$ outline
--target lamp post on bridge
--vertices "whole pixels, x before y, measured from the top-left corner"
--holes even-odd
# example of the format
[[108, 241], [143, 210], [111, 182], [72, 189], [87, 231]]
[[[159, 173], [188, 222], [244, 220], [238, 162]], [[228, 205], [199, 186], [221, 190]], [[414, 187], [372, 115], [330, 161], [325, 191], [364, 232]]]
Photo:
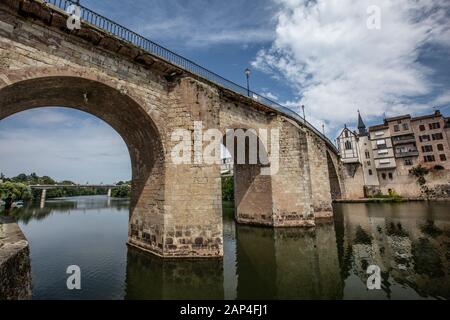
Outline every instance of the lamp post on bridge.
[[250, 87], [249, 80], [251, 72], [251, 71], [248, 67], [247, 69], [246, 67], [245, 72], [247, 83], [247, 94], [249, 98], [250, 96]]
[[302, 110], [304, 123], [306, 123], [305, 112], [305, 106], [303, 105], [301, 106]]

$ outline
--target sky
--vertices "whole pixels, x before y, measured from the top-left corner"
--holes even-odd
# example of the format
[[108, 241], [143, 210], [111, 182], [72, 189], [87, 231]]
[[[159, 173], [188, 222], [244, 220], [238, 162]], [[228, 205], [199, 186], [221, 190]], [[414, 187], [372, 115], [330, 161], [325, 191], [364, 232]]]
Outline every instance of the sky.
[[[222, 0], [81, 0], [82, 4], [223, 76], [245, 87], [244, 70], [249, 66], [252, 71], [250, 81], [251, 89], [297, 111], [305, 104], [306, 118], [320, 129], [324, 123], [326, 133], [333, 141], [343, 124], [355, 127], [359, 109], [367, 125], [383, 122], [383, 117], [407, 113], [419, 115], [433, 112], [433, 107], [438, 108], [446, 115], [450, 115], [450, 1], [444, 0]], [[21, 113], [0, 121], [0, 171], [10, 176], [23, 172], [31, 172], [79, 182], [106, 183], [129, 179], [131, 173], [129, 156], [125, 144], [115, 131], [100, 120], [82, 112], [68, 109], [42, 108]]]

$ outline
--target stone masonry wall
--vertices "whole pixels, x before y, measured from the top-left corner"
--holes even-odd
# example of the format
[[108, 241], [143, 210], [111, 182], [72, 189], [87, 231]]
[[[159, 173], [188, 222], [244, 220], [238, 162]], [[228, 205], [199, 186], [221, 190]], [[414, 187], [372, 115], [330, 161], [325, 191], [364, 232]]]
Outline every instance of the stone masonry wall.
[[0, 300], [22, 300], [31, 298], [31, 268], [30, 264], [28, 243], [26, 239], [13, 218], [0, 217]]

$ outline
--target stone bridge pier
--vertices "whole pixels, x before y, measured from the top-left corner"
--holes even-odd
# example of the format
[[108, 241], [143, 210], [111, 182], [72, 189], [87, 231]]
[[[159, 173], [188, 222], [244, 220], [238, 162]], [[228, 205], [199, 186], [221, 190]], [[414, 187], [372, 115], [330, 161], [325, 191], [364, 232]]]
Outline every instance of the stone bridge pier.
[[[220, 161], [214, 162], [203, 161], [202, 154], [208, 153], [208, 144], [199, 143], [208, 129], [217, 129], [220, 139], [227, 136], [227, 129], [235, 130], [239, 129], [248, 136], [243, 140], [247, 156], [252, 133], [267, 130], [269, 140], [258, 134], [258, 150], [270, 161], [253, 163], [236, 161], [234, 169], [236, 218], [238, 223], [276, 227], [315, 226], [315, 219], [332, 216], [332, 195], [341, 194], [336, 150], [324, 137], [294, 116], [278, 111], [251, 98], [246, 97], [190, 72], [83, 21], [81, 30], [71, 31], [66, 29], [67, 14], [41, 1], [33, 0], [9, 0], [0, 2], [0, 120], [24, 110], [47, 106], [63, 106], [87, 112], [105, 121], [120, 134], [129, 149], [132, 171], [132, 195], [129, 220], [129, 245], [162, 257], [219, 257], [223, 256], [222, 199]], [[179, 149], [189, 151], [182, 162], [173, 160]], [[201, 132], [196, 129], [198, 122], [202, 127]], [[271, 132], [279, 132], [272, 140]], [[226, 149], [234, 150], [227, 142]]]

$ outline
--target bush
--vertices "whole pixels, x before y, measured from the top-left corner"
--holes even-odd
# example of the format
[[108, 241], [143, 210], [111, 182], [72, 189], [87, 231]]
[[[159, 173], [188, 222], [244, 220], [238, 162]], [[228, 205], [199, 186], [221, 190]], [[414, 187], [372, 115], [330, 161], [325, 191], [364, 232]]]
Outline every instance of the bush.
[[222, 199], [225, 201], [234, 201], [234, 177], [232, 176], [230, 177], [223, 177], [222, 180]]
[[122, 184], [122, 185], [112, 189], [111, 194], [112, 197], [117, 198], [129, 198], [131, 195], [131, 186]]
[[410, 175], [412, 175], [418, 178], [417, 180], [418, 184], [422, 186], [423, 185], [426, 183], [425, 174], [426, 176], [429, 172], [429, 169], [425, 168], [420, 165], [417, 165], [419, 166], [413, 168], [410, 170], [409, 171]]
[[17, 200], [28, 200], [32, 199], [32, 194], [31, 190], [26, 184], [18, 182], [12, 182], [6, 181], [8, 182], [0, 183], [0, 198], [5, 198], [10, 194], [12, 194], [14, 199]]

